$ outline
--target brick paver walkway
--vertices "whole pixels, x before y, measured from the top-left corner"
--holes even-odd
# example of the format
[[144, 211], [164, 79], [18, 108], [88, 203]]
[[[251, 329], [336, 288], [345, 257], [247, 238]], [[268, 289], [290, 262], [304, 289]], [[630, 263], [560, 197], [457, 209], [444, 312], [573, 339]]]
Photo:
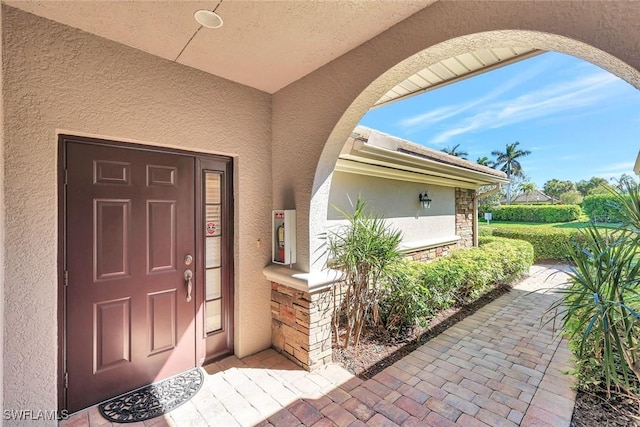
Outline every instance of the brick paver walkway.
[[[554, 333], [553, 322], [542, 326], [539, 320], [556, 296], [540, 289], [562, 285], [567, 277], [554, 266], [533, 266], [529, 277], [508, 294], [504, 295], [442, 333], [371, 379], [362, 381], [336, 365], [330, 365], [312, 373], [305, 372], [271, 349], [243, 359], [230, 357], [207, 367], [206, 384], [192, 400], [165, 416], [137, 425], [142, 426], [234, 426], [238, 425], [311, 426], [420, 426], [569, 426], [576, 395], [571, 389], [574, 379], [562, 373], [571, 368], [569, 351], [565, 342]], [[64, 426], [109, 425], [94, 407], [64, 421]]]

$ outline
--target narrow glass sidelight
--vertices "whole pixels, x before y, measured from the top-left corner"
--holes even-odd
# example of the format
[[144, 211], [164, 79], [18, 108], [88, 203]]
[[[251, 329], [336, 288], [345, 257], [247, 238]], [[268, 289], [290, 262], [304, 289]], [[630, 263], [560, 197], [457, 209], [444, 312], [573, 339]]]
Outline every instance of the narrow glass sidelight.
[[220, 172], [204, 172], [204, 179], [205, 213], [204, 217], [205, 239], [205, 332], [209, 334], [222, 329], [222, 293], [221, 280], [222, 256], [222, 220], [222, 187], [222, 176]]

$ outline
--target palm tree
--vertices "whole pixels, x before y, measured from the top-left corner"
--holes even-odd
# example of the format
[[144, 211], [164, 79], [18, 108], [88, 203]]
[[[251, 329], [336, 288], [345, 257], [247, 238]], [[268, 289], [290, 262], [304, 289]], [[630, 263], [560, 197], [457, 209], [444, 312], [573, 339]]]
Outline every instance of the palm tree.
[[531, 193], [535, 191], [536, 191], [536, 187], [534, 183], [529, 182], [521, 184], [521, 188], [522, 190], [525, 195], [525, 203], [528, 204], [528, 198]]
[[484, 157], [479, 157], [476, 162], [477, 164], [489, 167], [493, 167], [494, 162], [487, 157], [488, 156], [482, 156]]
[[458, 151], [458, 146], [459, 148], [460, 144], [456, 144], [455, 146], [451, 147], [452, 148], [447, 147], [441, 150], [441, 151], [453, 156], [459, 157], [467, 160], [468, 152], [462, 151]]
[[[523, 177], [524, 175], [521, 164], [517, 159], [527, 156], [532, 153], [527, 150], [523, 150], [516, 148], [520, 143], [516, 141], [514, 144], [506, 144], [506, 150], [503, 152], [498, 150], [492, 151], [492, 155], [496, 157], [496, 160], [494, 164], [494, 168], [500, 167], [500, 170], [506, 173], [507, 178], [511, 179], [512, 176], [519, 177]], [[511, 184], [507, 184], [507, 203], [510, 204], [511, 196]]]

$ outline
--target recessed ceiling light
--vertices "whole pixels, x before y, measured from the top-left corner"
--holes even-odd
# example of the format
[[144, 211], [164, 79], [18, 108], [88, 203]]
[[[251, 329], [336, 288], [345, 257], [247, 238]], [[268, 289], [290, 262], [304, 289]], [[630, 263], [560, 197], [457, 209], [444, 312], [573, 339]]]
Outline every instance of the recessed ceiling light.
[[223, 24], [223, 20], [218, 14], [210, 10], [202, 9], [194, 12], [194, 17], [197, 22], [203, 26], [209, 28], [220, 28]]

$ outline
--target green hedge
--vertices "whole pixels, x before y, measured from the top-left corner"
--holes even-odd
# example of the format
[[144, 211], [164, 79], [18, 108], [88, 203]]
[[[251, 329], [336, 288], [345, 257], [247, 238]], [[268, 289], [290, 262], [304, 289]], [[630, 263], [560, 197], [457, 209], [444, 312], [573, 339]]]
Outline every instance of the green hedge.
[[580, 206], [574, 205], [503, 205], [502, 207], [492, 212], [493, 220], [504, 221], [532, 222], [541, 223], [545, 223], [568, 222], [578, 220], [582, 213]]
[[389, 330], [401, 331], [417, 324], [425, 326], [430, 317], [444, 309], [474, 301], [482, 295], [500, 284], [508, 283], [526, 273], [533, 262], [533, 247], [527, 242], [496, 237], [480, 237], [480, 248], [472, 248], [453, 251], [450, 255], [429, 263], [425, 263], [405, 260], [394, 265], [384, 283], [378, 308], [381, 322]]
[[619, 203], [615, 195], [611, 194], [598, 194], [594, 195], [589, 195], [584, 198], [582, 204], [582, 208], [584, 212], [589, 218], [591, 221], [600, 222], [619, 222], [621, 219], [618, 207], [617, 207]]
[[565, 247], [573, 240], [581, 238], [577, 229], [560, 229], [533, 227], [513, 227], [501, 227], [499, 228], [483, 227], [481, 234], [489, 234], [493, 236], [522, 240], [530, 243], [533, 247], [535, 260], [551, 259], [558, 260], [563, 260], [568, 258]]

